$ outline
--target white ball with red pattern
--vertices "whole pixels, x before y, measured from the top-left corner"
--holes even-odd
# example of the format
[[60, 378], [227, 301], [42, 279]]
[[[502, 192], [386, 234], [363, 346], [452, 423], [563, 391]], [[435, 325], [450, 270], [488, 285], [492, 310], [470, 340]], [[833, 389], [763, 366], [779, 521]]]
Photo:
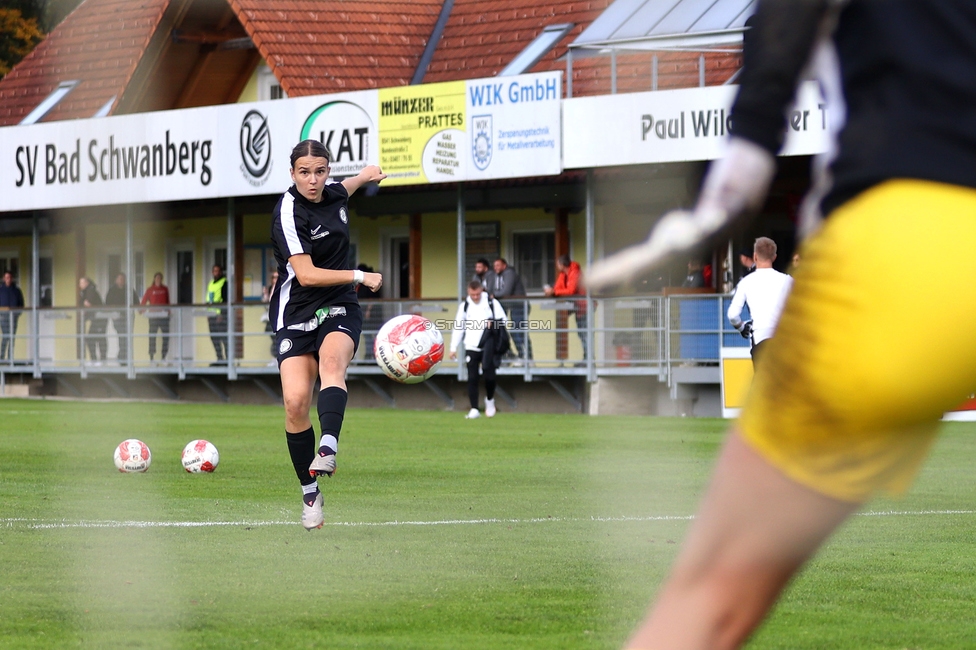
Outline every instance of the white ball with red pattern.
[[147, 445], [139, 439], [127, 439], [118, 445], [114, 452], [114, 462], [119, 471], [125, 473], [135, 473], [144, 472], [149, 468], [151, 461], [151, 453]]
[[186, 472], [193, 473], [212, 473], [216, 468], [219, 462], [219, 455], [218, 451], [214, 445], [208, 441], [200, 439], [198, 440], [193, 440], [184, 447], [181, 457], [182, 465]]
[[374, 355], [377, 363], [383, 372], [392, 379], [405, 384], [414, 384], [424, 381], [435, 373], [444, 357], [444, 344], [442, 335], [430, 320], [416, 314], [407, 314], [392, 318], [383, 325], [377, 334], [374, 345]]

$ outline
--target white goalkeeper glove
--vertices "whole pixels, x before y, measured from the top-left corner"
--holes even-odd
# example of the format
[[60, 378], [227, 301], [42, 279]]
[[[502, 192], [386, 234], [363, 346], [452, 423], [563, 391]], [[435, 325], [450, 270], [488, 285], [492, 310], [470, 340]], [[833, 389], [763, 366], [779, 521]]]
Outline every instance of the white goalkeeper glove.
[[647, 240], [593, 264], [586, 275], [586, 282], [593, 291], [630, 281], [675, 255], [687, 252], [742, 216], [760, 210], [776, 169], [774, 156], [758, 145], [740, 138], [731, 138], [723, 157], [713, 163], [706, 177], [694, 211], [675, 210], [665, 214], [656, 224]]

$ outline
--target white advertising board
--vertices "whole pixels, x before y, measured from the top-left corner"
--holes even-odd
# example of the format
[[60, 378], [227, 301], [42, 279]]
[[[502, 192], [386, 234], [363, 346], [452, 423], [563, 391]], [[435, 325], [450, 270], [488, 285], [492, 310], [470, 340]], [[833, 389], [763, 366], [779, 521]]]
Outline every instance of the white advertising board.
[[554, 175], [561, 173], [561, 132], [560, 113], [562, 97], [561, 72], [549, 72], [538, 74], [475, 80], [468, 80], [466, 90], [470, 161], [467, 168], [467, 179], [474, 180]]
[[[567, 169], [668, 162], [710, 160], [720, 157], [730, 122], [729, 114], [738, 86], [714, 86], [709, 87], [566, 99], [563, 103], [564, 165]], [[821, 153], [827, 149], [829, 114], [815, 81], [802, 84], [795, 105], [788, 115], [787, 139], [781, 155], [805, 155]]]
[[[332, 176], [338, 178], [354, 175], [367, 164], [381, 164], [380, 89], [309, 97], [0, 128], [0, 212], [98, 205], [187, 200], [282, 193], [291, 183], [289, 154], [294, 145], [307, 137], [325, 142], [333, 153]], [[558, 174], [561, 170], [560, 72], [457, 82], [459, 103], [471, 120], [452, 130], [450, 148], [441, 136], [429, 156], [417, 151], [417, 161], [431, 159], [429, 182], [477, 180]], [[432, 125], [444, 116], [417, 114], [404, 117], [407, 127], [419, 118]], [[452, 173], [438, 175], [436, 162], [449, 157]], [[426, 94], [424, 86], [408, 87], [413, 94]], [[405, 95], [406, 88], [393, 90]], [[429, 92], [444, 84], [433, 84]]]
[[0, 211], [197, 199], [279, 193], [291, 185], [289, 153], [296, 143], [308, 136], [329, 143], [335, 157], [333, 175], [350, 175], [376, 160], [376, 90], [337, 95], [158, 112], [84, 120], [75, 120], [0, 128]]

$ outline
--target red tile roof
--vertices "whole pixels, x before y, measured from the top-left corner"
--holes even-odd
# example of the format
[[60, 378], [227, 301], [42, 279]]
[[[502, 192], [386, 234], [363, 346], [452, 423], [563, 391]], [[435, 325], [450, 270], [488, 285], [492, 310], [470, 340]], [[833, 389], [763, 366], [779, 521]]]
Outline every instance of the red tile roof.
[[428, 82], [488, 77], [494, 76], [513, 60], [547, 25], [569, 23], [577, 25], [536, 66], [533, 71], [560, 69], [565, 64], [556, 64], [555, 58], [565, 53], [567, 47], [613, 0], [557, 0], [541, 5], [531, 0], [455, 0], [451, 16], [424, 80]]
[[228, 0], [251, 38], [289, 97], [352, 90], [400, 86], [409, 84], [439, 15], [443, 0], [402, 0], [398, 2], [358, 0]]
[[120, 97], [132, 76], [170, 0], [86, 0], [57, 27], [0, 82], [0, 126], [18, 123], [64, 80], [81, 80], [80, 84], [42, 120], [49, 121], [91, 117], [113, 96]]
[[[409, 85], [442, 8], [442, 0], [226, 0], [289, 96]], [[86, 0], [0, 82], [0, 125], [16, 124], [64, 80], [78, 79], [82, 82], [44, 120], [49, 121], [93, 116], [112, 96], [122, 97], [133, 83], [136, 68], [152, 71], [157, 63], [145, 55], [161, 57], [157, 29], [174, 21], [171, 0]], [[567, 47], [613, 0], [554, 0], [543, 6], [528, 0], [455, 0], [446, 28], [423, 78], [424, 83], [495, 76], [548, 25], [572, 22], [575, 26], [531, 71], [564, 70]], [[611, 92], [611, 61], [609, 55], [573, 60], [573, 96], [604, 94]], [[698, 53], [672, 52], [658, 54], [658, 85], [659, 89], [698, 86]], [[651, 90], [651, 53], [619, 54], [617, 61], [617, 93]], [[706, 56], [706, 84], [722, 84], [739, 66], [740, 55], [711, 53]], [[186, 0], [187, 7], [204, 9], [199, 0]], [[125, 111], [148, 109], [137, 102]], [[156, 83], [166, 83], [157, 74]]]

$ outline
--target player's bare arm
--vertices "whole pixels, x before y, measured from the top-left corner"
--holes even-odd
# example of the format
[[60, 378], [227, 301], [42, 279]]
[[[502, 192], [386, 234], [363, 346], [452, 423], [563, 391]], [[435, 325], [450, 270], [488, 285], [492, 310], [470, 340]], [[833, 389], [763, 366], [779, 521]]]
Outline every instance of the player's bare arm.
[[383, 173], [379, 167], [375, 165], [368, 165], [360, 173], [353, 177], [344, 179], [341, 183], [350, 196], [363, 186], [369, 183], [377, 183], [385, 179], [387, 175]]
[[378, 273], [371, 273], [355, 270], [336, 270], [319, 268], [314, 265], [309, 254], [301, 254], [289, 257], [289, 262], [295, 271], [297, 279], [302, 286], [311, 287], [325, 287], [360, 282], [374, 292], [378, 291], [382, 284], [382, 275]]

